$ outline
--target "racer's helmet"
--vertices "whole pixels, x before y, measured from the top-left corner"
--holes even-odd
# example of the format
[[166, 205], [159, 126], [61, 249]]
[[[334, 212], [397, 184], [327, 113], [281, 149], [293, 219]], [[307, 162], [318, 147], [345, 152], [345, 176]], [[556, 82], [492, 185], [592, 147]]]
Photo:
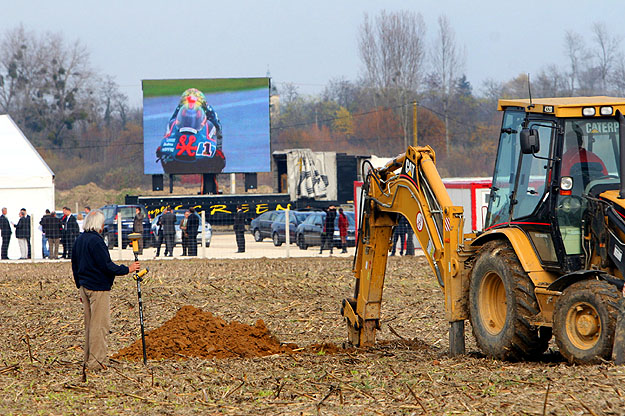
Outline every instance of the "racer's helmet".
[[190, 105], [189, 103], [185, 103], [182, 107], [178, 113], [176, 120], [178, 128], [191, 128], [195, 130], [200, 130], [203, 126], [206, 121], [206, 116], [204, 112], [199, 105]]
[[206, 98], [204, 94], [199, 90], [195, 88], [191, 88], [184, 91], [181, 98], [180, 104], [184, 105], [185, 104], [189, 104], [193, 108], [197, 103], [200, 107], [206, 104]]

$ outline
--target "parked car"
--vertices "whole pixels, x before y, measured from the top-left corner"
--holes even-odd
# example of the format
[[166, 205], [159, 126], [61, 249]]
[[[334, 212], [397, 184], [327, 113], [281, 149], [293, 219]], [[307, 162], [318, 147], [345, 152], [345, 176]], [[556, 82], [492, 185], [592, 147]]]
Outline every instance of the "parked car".
[[[180, 228], [180, 224], [184, 216], [185, 210], [173, 210], [176, 217], [175, 228], [176, 235], [175, 233], [174, 245], [182, 243], [182, 231]], [[205, 221], [206, 247], [210, 247], [212, 236], [212, 227], [210, 223], [206, 222]], [[158, 214], [152, 221], [151, 228], [153, 234], [156, 239], [157, 236], [157, 223], [160, 218], [162, 214]], [[198, 228], [198, 233], [197, 240], [196, 244], [201, 244], [202, 240], [201, 225], [201, 219], [200, 221], [200, 228]]]
[[[274, 220], [271, 226], [271, 235], [274, 246], [281, 246], [286, 240], [286, 211], [280, 211]], [[296, 239], [296, 230], [298, 225], [305, 221], [307, 217], [313, 213], [312, 211], [289, 211], [289, 226], [290, 244], [295, 243]]]
[[272, 238], [272, 230], [271, 228], [272, 224], [280, 212], [274, 210], [272, 211], [268, 211], [253, 219], [250, 224], [250, 231], [254, 237], [255, 241], [260, 242], [265, 238]]
[[[299, 248], [305, 250], [310, 246], [321, 246], [321, 235], [324, 225], [326, 212], [313, 212], [305, 221], [298, 225], [296, 232], [296, 241]], [[348, 221], [347, 245], [351, 247], [355, 246], [355, 214], [351, 211], [344, 211]], [[341, 247], [341, 240], [338, 225], [338, 212], [335, 221], [333, 243], [334, 247]]]
[[99, 208], [103, 213], [105, 218], [104, 227], [102, 234], [105, 244], [110, 248], [114, 248], [118, 243], [118, 220], [121, 219], [122, 227], [122, 248], [125, 248], [129, 243], [128, 235], [133, 232], [134, 218], [136, 214], [136, 208], [139, 207], [144, 216], [143, 225], [143, 244], [144, 248], [150, 247], [153, 243], [153, 235], [151, 229], [150, 219], [144, 206], [138, 205], [118, 205], [114, 204], [104, 206]]

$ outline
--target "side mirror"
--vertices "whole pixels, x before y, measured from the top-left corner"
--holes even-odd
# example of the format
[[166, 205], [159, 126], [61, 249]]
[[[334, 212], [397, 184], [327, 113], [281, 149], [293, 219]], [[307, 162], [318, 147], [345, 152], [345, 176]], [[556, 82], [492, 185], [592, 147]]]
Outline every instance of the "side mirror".
[[533, 154], [538, 153], [540, 149], [539, 138], [539, 134], [537, 129], [533, 129], [523, 128], [520, 134], [520, 140], [521, 150], [523, 154]]

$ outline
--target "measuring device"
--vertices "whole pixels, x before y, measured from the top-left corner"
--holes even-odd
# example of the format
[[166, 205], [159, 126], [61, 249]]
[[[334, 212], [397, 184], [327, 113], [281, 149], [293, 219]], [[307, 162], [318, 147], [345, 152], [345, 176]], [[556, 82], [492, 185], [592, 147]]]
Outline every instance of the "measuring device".
[[[147, 358], [145, 338], [142, 300], [141, 283], [144, 279], [143, 278], [150, 270], [146, 268], [134, 273], [133, 277], [137, 284], [137, 289], [139, 309], [140, 324], [142, 344], [143, 358], [144, 365], [147, 365]], [[129, 240], [131, 240], [134, 256], [135, 261], [138, 261], [139, 245], [139, 241], [143, 236], [139, 233], [133, 233], [129, 234]]]

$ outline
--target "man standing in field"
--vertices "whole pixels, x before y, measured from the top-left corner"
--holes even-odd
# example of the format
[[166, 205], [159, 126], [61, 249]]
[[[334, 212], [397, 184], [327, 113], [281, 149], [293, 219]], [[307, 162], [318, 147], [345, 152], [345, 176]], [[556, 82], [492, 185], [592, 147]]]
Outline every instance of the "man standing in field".
[[134, 262], [129, 266], [113, 264], [108, 249], [101, 235], [104, 225], [104, 214], [98, 210], [90, 212], [85, 221], [84, 232], [76, 239], [72, 256], [72, 269], [75, 283], [80, 292], [80, 297], [83, 307], [85, 330], [85, 338], [83, 368], [83, 380], [86, 381], [86, 372], [104, 370], [108, 364], [108, 351], [107, 338], [110, 331], [110, 293], [115, 277], [134, 272], [140, 269], [139, 262]]
[[48, 240], [49, 246], [49, 259], [54, 260], [58, 259], [59, 247], [62, 234], [62, 226], [59, 218], [57, 218], [54, 209], [49, 214], [45, 215], [40, 222], [41, 226]]
[[192, 206], [188, 211], [189, 215], [187, 222], [187, 230], [188, 240], [187, 238], [188, 246], [188, 250], [187, 254], [190, 256], [197, 256], [197, 242], [198, 230], [200, 223], [200, 219]]
[[235, 235], [237, 246], [237, 253], [241, 253], [245, 252], [245, 215], [241, 206], [237, 204], [237, 211], [235, 214], [234, 223], [234, 227]]
[[0, 217], [0, 231], [2, 239], [1, 254], [1, 259], [8, 259], [8, 248], [12, 232], [11, 228], [10, 223], [6, 216], [7, 212], [7, 208], [5, 206], [2, 210], [2, 214]]
[[170, 207], [168, 207], [165, 212], [160, 218], [165, 244], [165, 251], [164, 256], [173, 257], [173, 252], [175, 240], [175, 226], [176, 218]]
[[26, 214], [26, 210], [22, 208], [19, 213], [19, 221], [15, 226], [16, 232], [15, 232], [18, 242], [20, 250], [20, 259], [25, 259], [30, 258], [29, 254], [30, 232], [30, 217]]

